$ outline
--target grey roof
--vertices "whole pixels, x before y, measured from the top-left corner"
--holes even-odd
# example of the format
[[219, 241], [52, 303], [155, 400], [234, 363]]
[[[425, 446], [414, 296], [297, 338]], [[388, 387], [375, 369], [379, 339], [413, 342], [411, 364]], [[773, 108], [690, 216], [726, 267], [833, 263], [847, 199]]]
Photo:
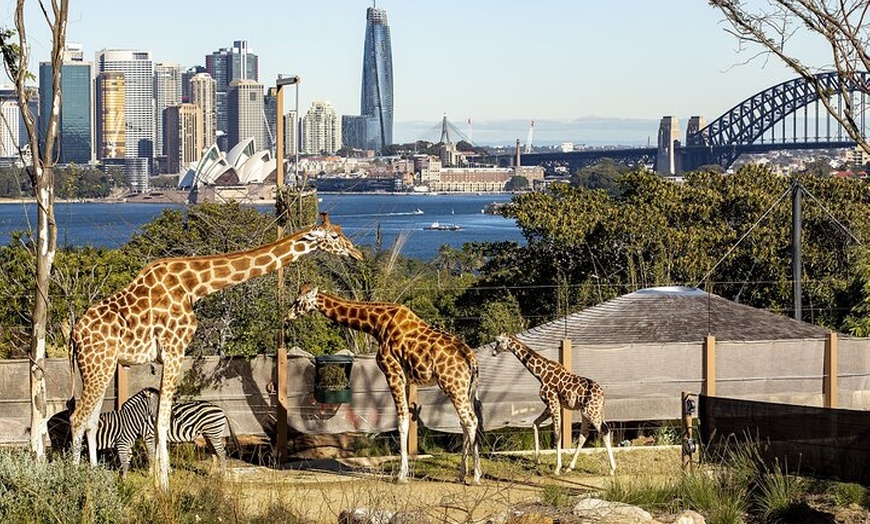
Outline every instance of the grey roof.
[[552, 341], [568, 338], [576, 345], [590, 345], [648, 343], [692, 343], [704, 341], [708, 334], [715, 336], [717, 341], [751, 341], [796, 339], [824, 337], [830, 330], [784, 316], [734, 302], [696, 288], [684, 287], [658, 287], [644, 289], [624, 295], [598, 305], [539, 326], [517, 335], [525, 342], [534, 347], [538, 341], [547, 345]]

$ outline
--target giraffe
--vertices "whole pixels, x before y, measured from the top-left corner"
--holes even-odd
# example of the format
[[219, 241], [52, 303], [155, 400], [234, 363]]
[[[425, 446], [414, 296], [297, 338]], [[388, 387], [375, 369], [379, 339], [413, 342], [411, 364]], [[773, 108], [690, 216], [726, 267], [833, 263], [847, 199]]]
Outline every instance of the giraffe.
[[581, 449], [587, 438], [590, 424], [596, 429], [603, 438], [611, 466], [611, 475], [615, 472], [616, 466], [611, 445], [611, 434], [607, 425], [603, 418], [604, 404], [604, 392], [601, 386], [593, 380], [572, 373], [562, 365], [542, 356], [520, 341], [517, 337], [499, 334], [492, 352], [493, 357], [507, 350], [511, 351], [541, 384], [539, 395], [546, 405], [542, 413], [533, 423], [535, 446], [535, 460], [539, 463], [539, 440], [538, 427], [552, 416], [557, 452], [557, 461], [554, 475], [560, 475], [562, 465], [561, 434], [561, 407], [580, 411], [582, 417], [581, 430], [572, 460], [566, 471], [573, 471]]
[[464, 483], [468, 474], [467, 461], [470, 452], [473, 459], [473, 484], [480, 484], [481, 471], [478, 447], [483, 434], [482, 406], [478, 397], [478, 365], [476, 356], [472, 349], [454, 335], [433, 328], [404, 305], [384, 302], [366, 302], [346, 300], [323, 292], [307, 283], [301, 289], [298, 297], [290, 307], [287, 317], [290, 321], [315, 309], [338, 324], [372, 335], [380, 346], [375, 360], [386, 378], [397, 411], [400, 440], [401, 460], [397, 483], [407, 483], [408, 463], [409, 408], [406, 390], [406, 385], [415, 384], [425, 386], [437, 384], [451, 401], [457, 412], [463, 432], [463, 453], [459, 481]]
[[87, 433], [90, 463], [96, 464], [96, 434], [100, 409], [107, 386], [117, 365], [131, 365], [159, 361], [163, 364], [160, 393], [155, 431], [157, 445], [154, 472], [158, 487], [168, 488], [169, 466], [168, 462], [167, 437], [173, 396], [177, 387], [185, 349], [193, 338], [197, 325], [193, 307], [197, 300], [222, 289], [274, 271], [308, 253], [321, 250], [362, 260], [362, 255], [342, 232], [339, 226], [330, 223], [327, 213], [321, 213], [321, 222], [268, 244], [235, 253], [160, 259], [149, 264], [124, 288], [89, 308], [76, 324], [71, 336], [72, 349], [82, 377], [82, 394], [71, 416], [73, 462], [80, 461], [83, 433]]

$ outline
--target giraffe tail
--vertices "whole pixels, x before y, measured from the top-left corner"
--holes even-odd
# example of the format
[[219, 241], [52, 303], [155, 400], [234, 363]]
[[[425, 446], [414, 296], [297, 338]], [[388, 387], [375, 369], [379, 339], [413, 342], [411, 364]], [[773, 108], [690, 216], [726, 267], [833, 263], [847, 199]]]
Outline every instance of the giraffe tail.
[[479, 371], [476, 363], [471, 363], [472, 378], [470, 388], [470, 397], [472, 400], [472, 405], [477, 421], [476, 436], [475, 441], [480, 447], [485, 441], [483, 407], [479, 395]]
[[71, 414], [75, 407], [75, 366], [77, 351], [77, 346], [71, 332], [71, 322], [66, 318], [61, 324], [61, 332], [68, 342], [69, 346], [68, 356], [70, 387], [70, 394], [66, 404]]
[[606, 422], [602, 421], [600, 429], [599, 428], [599, 433], [601, 437], [608, 435], [610, 433], [610, 429], [608, 424]]

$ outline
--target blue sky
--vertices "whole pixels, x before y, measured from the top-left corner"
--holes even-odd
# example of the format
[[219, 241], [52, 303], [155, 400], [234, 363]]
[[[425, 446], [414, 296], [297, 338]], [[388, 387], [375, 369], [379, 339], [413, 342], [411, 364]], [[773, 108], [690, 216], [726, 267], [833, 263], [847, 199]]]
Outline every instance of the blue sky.
[[[745, 98], [794, 76], [777, 62], [757, 60], [744, 64], [751, 54], [737, 52], [737, 41], [725, 32], [720, 13], [704, 0], [538, 0], [530, 3], [507, 0], [441, 0], [434, 2], [379, 0], [377, 6], [386, 10], [391, 28], [395, 83], [396, 141], [410, 141], [444, 116], [464, 130], [471, 118], [473, 137], [496, 121], [513, 120], [517, 128], [506, 135], [525, 139], [528, 122], [536, 119], [536, 134], [547, 137], [547, 121], [584, 121], [593, 117], [634, 121], [616, 141], [637, 143], [655, 137], [655, 127], [644, 134], [645, 121], [656, 121], [665, 115], [679, 116], [682, 126], [689, 116], [698, 114], [712, 120]], [[93, 0], [71, 1], [67, 41], [83, 43], [87, 57], [106, 47], [149, 50], [156, 62], [176, 62], [185, 67], [204, 63], [204, 55], [243, 39], [260, 57], [260, 82], [270, 86], [280, 72], [301, 74], [300, 105], [304, 112], [315, 98], [329, 100], [341, 114], [358, 114], [366, 8], [372, 3], [358, 0], [263, 0], [255, 2], [182, 0], [136, 2]], [[29, 39], [34, 63], [49, 58], [50, 40], [36, 11], [29, 13]], [[587, 131], [581, 126], [563, 140], [595, 143], [595, 127]], [[1, 25], [12, 26], [13, 2], [7, 2]], [[284, 104], [293, 105], [292, 93]]]

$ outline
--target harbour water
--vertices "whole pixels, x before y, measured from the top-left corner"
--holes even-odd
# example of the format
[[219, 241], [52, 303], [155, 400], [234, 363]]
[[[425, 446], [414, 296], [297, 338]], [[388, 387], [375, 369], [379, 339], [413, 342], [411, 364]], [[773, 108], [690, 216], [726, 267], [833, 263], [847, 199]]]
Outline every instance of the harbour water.
[[[357, 245], [374, 245], [379, 228], [385, 249], [399, 243], [402, 255], [427, 261], [436, 257], [440, 246], [446, 244], [459, 249], [466, 242], [524, 241], [514, 221], [495, 215], [481, 213], [486, 205], [493, 202], [508, 202], [512, 196], [508, 194], [320, 194], [319, 210], [329, 212], [332, 221], [342, 226], [343, 230]], [[179, 205], [146, 203], [57, 203], [54, 208], [58, 225], [58, 241], [60, 245], [107, 247], [112, 248], [121, 246], [129, 240], [132, 234], [159, 215], [165, 207], [184, 207]], [[7, 245], [13, 231], [35, 229], [36, 211], [34, 204], [0, 204], [0, 244]], [[459, 228], [431, 229], [431, 225], [436, 222], [440, 224], [455, 224]], [[256, 205], [263, 213], [274, 213], [274, 205]]]

